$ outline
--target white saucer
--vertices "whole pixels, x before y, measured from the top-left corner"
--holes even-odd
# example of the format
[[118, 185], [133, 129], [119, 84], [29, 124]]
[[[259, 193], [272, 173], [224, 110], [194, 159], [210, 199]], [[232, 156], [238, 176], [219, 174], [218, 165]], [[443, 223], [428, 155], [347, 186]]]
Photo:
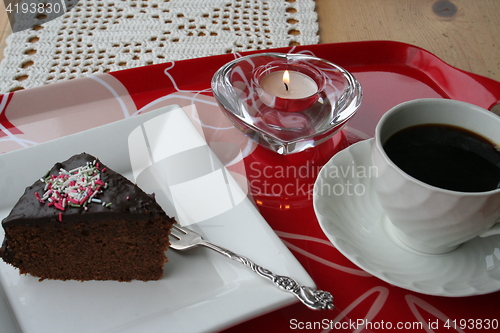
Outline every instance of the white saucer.
[[390, 222], [380, 206], [372, 185], [376, 172], [371, 161], [371, 150], [373, 139], [357, 143], [338, 153], [323, 167], [315, 183], [313, 200], [315, 212], [323, 231], [336, 248], [351, 261], [364, 270], [389, 283], [399, 287], [425, 294], [454, 297], [486, 294], [500, 290], [500, 236], [492, 236], [485, 238], [475, 238], [449, 253], [437, 255], [429, 255], [414, 251], [398, 241], [393, 234]]

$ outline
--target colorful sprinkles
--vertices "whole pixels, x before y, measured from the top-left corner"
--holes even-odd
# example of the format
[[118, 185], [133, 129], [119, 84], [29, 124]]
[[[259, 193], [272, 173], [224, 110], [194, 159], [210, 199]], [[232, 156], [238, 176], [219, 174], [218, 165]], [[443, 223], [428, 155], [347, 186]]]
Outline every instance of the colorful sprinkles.
[[43, 196], [35, 191], [35, 196], [40, 203], [47, 204], [61, 211], [58, 215], [59, 221], [62, 221], [62, 213], [68, 207], [75, 207], [87, 210], [87, 205], [93, 203], [100, 204], [103, 206], [108, 207], [113, 203], [109, 202], [107, 203], [96, 197], [109, 185], [101, 180], [101, 172], [105, 172], [107, 168], [101, 169], [98, 161], [94, 160], [93, 162], [87, 162], [86, 165], [79, 167], [69, 171], [61, 168], [58, 175], [48, 175], [40, 179], [45, 184]]

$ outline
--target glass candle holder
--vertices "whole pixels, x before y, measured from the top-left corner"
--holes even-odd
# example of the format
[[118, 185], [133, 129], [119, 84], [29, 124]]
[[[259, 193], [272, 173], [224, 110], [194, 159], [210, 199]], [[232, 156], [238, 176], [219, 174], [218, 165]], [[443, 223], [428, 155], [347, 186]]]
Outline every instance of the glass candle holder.
[[296, 153], [320, 144], [338, 132], [355, 113], [359, 106], [362, 98], [362, 88], [353, 75], [341, 67], [322, 59], [302, 54], [262, 53], [243, 57], [227, 63], [214, 74], [212, 81], [212, 88], [215, 98], [228, 117], [237, 128], [265, 147], [280, 154]]

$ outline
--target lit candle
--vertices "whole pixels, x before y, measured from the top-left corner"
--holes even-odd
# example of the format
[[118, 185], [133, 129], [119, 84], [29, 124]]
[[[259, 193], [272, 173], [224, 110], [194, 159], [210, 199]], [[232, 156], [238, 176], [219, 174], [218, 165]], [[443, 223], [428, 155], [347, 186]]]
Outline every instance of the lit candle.
[[301, 99], [309, 97], [317, 93], [318, 91], [318, 86], [313, 79], [305, 74], [295, 71], [281, 70], [273, 72], [262, 78], [260, 84], [261, 88], [269, 94], [280, 98], [289, 99]]

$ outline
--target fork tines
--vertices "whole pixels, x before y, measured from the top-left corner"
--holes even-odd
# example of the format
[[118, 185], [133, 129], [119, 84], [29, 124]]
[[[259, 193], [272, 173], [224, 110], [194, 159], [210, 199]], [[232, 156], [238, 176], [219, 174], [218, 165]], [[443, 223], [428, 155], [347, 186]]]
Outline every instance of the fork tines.
[[186, 234], [187, 232], [176, 224], [174, 224], [172, 230], [171, 228], [171, 233], [170, 235], [174, 237], [179, 240], [180, 240], [182, 236]]

